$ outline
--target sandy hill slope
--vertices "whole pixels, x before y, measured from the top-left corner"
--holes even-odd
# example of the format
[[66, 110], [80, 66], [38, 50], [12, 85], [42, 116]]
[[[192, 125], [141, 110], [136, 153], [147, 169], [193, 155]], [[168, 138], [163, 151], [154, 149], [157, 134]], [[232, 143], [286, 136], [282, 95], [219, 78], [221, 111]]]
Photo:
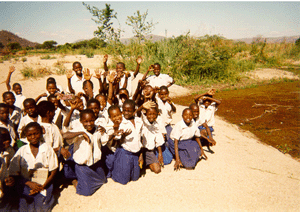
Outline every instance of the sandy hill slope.
[[35, 42], [32, 42], [23, 38], [21, 38], [13, 33], [10, 32], [5, 30], [1, 30], [0, 33], [0, 42], [5, 46], [10, 43], [14, 43], [15, 42], [19, 43], [22, 47], [34, 47], [39, 44]]

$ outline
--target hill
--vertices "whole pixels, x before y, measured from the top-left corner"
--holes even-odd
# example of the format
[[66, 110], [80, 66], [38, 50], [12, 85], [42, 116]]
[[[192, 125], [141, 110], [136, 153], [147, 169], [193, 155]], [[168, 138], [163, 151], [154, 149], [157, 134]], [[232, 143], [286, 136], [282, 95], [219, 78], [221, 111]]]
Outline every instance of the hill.
[[[284, 42], [289, 43], [295, 43], [295, 42], [300, 36], [284, 36], [280, 37], [260, 37], [258, 38], [263, 39], [261, 40], [267, 39], [267, 43], [280, 43]], [[241, 41], [246, 43], [249, 44], [258, 37], [253, 37], [254, 38], [249, 38], [235, 39], [235, 41]]]
[[23, 47], [34, 47], [40, 43], [32, 42], [23, 38], [21, 38], [13, 33], [10, 32], [5, 30], [1, 30], [0, 33], [0, 42], [5, 46], [7, 46], [7, 44], [17, 42]]

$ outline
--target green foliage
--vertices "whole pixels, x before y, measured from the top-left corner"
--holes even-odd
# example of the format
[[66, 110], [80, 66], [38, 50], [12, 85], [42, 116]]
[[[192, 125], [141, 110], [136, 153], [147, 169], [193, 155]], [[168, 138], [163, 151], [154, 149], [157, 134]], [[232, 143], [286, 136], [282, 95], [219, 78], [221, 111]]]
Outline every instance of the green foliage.
[[41, 48], [46, 49], [54, 49], [57, 44], [57, 42], [52, 40], [48, 41], [46, 41], [42, 44]]
[[7, 46], [11, 51], [18, 50], [22, 49], [21, 45], [19, 44], [21, 43], [15, 42], [11, 43], [10, 42]]
[[299, 47], [300, 47], [300, 37], [295, 41], [295, 45]]
[[98, 37], [106, 42], [111, 41], [119, 41], [121, 30], [118, 28], [114, 28], [113, 25], [113, 21], [114, 19], [118, 21], [117, 16], [117, 12], [116, 14], [112, 8], [111, 10], [110, 4], [105, 4], [105, 8], [101, 10], [94, 6], [92, 7], [88, 5], [83, 2], [83, 4], [96, 19], [91, 18], [95, 23], [99, 25], [97, 30], [95, 32], [94, 30], [94, 35]]
[[157, 23], [153, 23], [152, 19], [150, 22], [146, 21], [147, 16], [148, 14], [148, 10], [143, 14], [142, 15], [138, 9], [136, 13], [134, 13], [134, 16], [127, 16], [127, 19], [126, 24], [132, 27], [133, 28], [132, 30], [135, 37], [137, 37], [139, 42], [145, 38], [145, 35], [147, 35], [151, 33], [154, 29], [154, 27], [158, 22]]
[[46, 55], [40, 58], [41, 59], [47, 60], [50, 59], [56, 59], [56, 57], [53, 57], [49, 55]]
[[26, 56], [25, 58], [24, 56], [22, 59], [22, 62], [26, 62], [27, 60]]
[[21, 74], [25, 77], [23, 78], [34, 78], [43, 77], [49, 75], [53, 74], [52, 73], [50, 69], [46, 67], [45, 67], [34, 69], [31, 67], [27, 67], [28, 66], [24, 67], [24, 68], [20, 70]]
[[[106, 43], [102, 40], [98, 38], [92, 38], [94, 39], [80, 41], [72, 44], [67, 44], [73, 49], [88, 48], [95, 49], [102, 48], [106, 46]], [[67, 45], [66, 43], [65, 45]]]
[[292, 148], [291, 148], [286, 144], [282, 145], [278, 145], [276, 146], [280, 152], [284, 153], [285, 154], [290, 152], [291, 150], [292, 152]]

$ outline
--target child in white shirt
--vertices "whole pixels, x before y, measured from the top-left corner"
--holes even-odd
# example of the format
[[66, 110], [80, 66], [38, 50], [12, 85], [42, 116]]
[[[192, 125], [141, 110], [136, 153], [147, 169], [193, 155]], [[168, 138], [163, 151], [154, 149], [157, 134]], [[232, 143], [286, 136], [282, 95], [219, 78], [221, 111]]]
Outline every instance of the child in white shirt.
[[22, 114], [22, 110], [16, 106], [14, 105], [15, 101], [15, 97], [13, 93], [9, 91], [5, 92], [4, 92], [2, 96], [3, 96], [3, 102], [9, 106], [9, 118], [12, 122], [14, 125], [14, 129], [17, 130]]
[[14, 147], [16, 143], [16, 141], [18, 137], [16, 133], [14, 128], [14, 124], [12, 122], [9, 118], [9, 106], [4, 103], [0, 103], [0, 127], [6, 128], [9, 132], [11, 139], [12, 139], [11, 144]]

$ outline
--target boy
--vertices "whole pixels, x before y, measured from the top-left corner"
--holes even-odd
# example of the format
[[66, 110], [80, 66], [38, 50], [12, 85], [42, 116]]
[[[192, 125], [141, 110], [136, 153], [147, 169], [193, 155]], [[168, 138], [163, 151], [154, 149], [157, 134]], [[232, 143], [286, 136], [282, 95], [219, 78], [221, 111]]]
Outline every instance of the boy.
[[[26, 98], [26, 97], [22, 95], [22, 88], [20, 84], [18, 83], [14, 83], [13, 86], [12, 91], [15, 96], [16, 101], [15, 102], [14, 104], [19, 108], [23, 109], [23, 102]], [[8, 76], [6, 82], [7, 90], [10, 91], [11, 91], [10, 80], [12, 74], [15, 70], [15, 68], [14, 66], [10, 66]]]
[[38, 104], [39, 101], [44, 101], [48, 99], [46, 98], [50, 95], [55, 95], [58, 91], [58, 89], [55, 82], [52, 81], [48, 82], [47, 80], [46, 89], [47, 90], [46, 93], [44, 93], [38, 96], [35, 100]]
[[12, 140], [11, 145], [14, 146], [18, 137], [16, 133], [14, 128], [14, 124], [12, 122], [9, 118], [9, 106], [4, 103], [0, 103], [0, 127], [6, 128], [9, 132]]
[[64, 128], [64, 130], [67, 129], [74, 129], [81, 125], [80, 124], [79, 117], [80, 119], [80, 113], [84, 108], [83, 101], [77, 96], [76, 95], [74, 99], [70, 101], [71, 107], [71, 108], [66, 117], [63, 124]]
[[72, 71], [70, 71], [68, 70], [66, 74], [68, 81], [68, 87], [67, 92], [75, 94], [77, 94], [80, 92], [84, 92], [83, 89], [83, 84], [84, 80], [82, 72], [82, 66], [80, 62], [76, 61], [77, 62], [74, 62], [72, 66], [75, 73], [75, 75], [73, 75]]
[[17, 130], [18, 125], [20, 121], [22, 113], [21, 109], [17, 107], [14, 105], [15, 101], [15, 97], [13, 93], [9, 91], [3, 93], [3, 102], [9, 106], [9, 118], [12, 122], [14, 125], [15, 130]]
[[[166, 86], [168, 88], [175, 83], [174, 79], [168, 75], [166, 74], [161, 74], [161, 67], [159, 63], [155, 63], [153, 69], [154, 67], [153, 73], [155, 74], [148, 77], [147, 80], [152, 87], [155, 88], [157, 87], [158, 88], [162, 86]], [[148, 69], [148, 73], [150, 70], [151, 69]]]

